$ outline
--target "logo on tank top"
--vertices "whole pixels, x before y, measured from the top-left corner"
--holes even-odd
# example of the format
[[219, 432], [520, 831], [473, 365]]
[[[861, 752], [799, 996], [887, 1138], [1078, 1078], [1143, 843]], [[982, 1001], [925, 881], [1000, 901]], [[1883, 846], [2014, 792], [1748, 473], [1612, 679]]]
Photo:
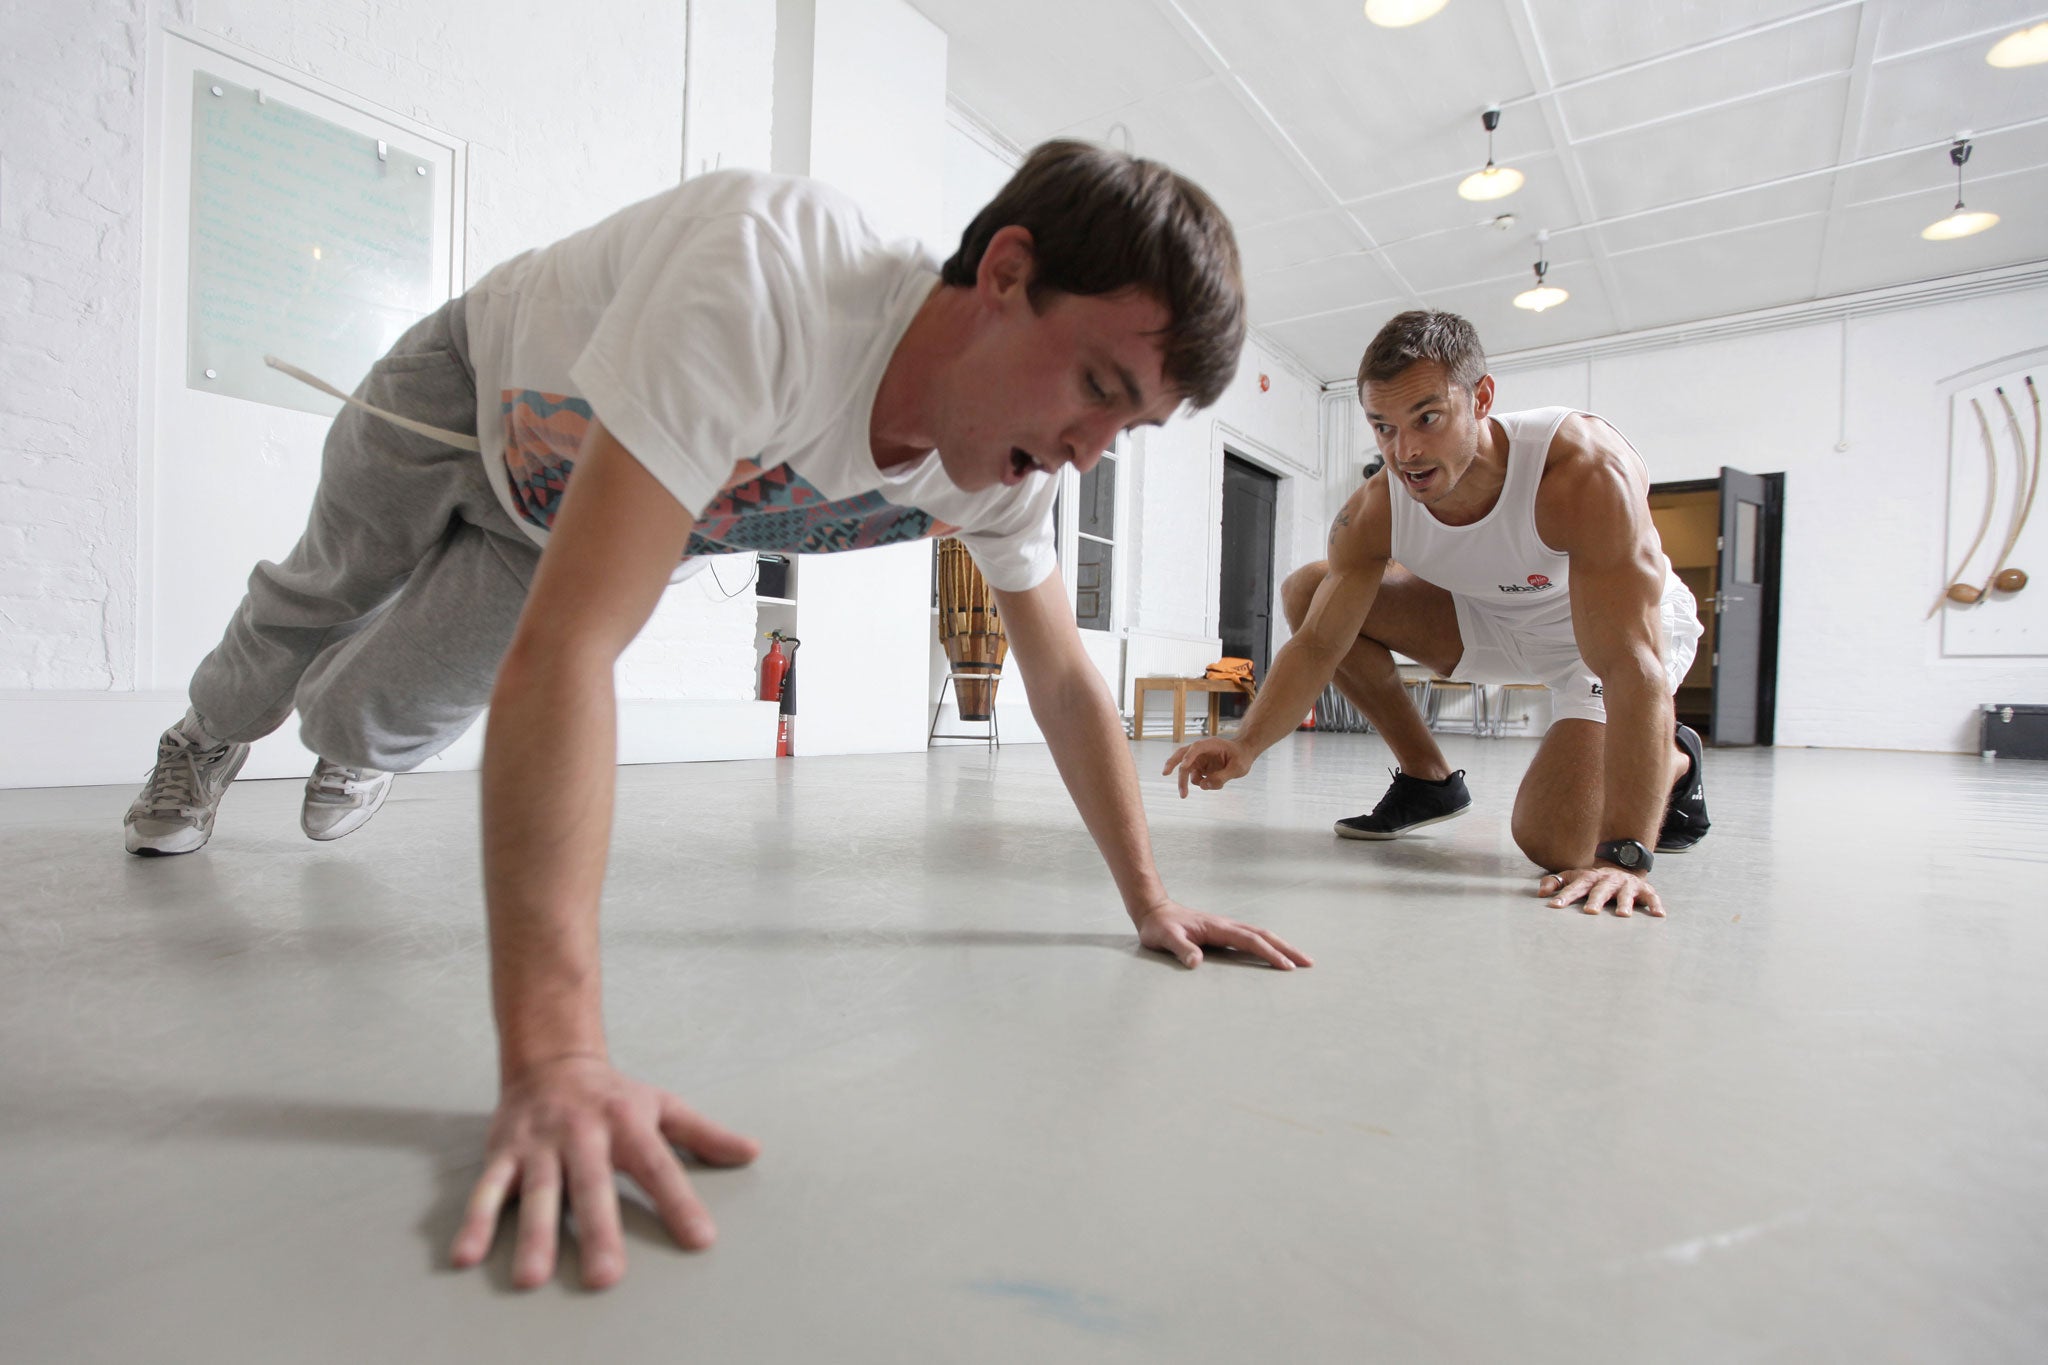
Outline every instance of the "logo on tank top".
[[1525, 584], [1502, 584], [1497, 586], [1501, 592], [1511, 594], [1520, 594], [1544, 591], [1554, 586], [1549, 578], [1545, 575], [1538, 573], [1529, 575]]

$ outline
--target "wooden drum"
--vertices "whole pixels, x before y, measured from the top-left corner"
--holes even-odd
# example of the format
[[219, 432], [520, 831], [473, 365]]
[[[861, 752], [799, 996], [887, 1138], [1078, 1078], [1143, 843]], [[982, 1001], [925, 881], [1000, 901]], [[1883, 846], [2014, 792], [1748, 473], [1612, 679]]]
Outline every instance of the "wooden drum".
[[984, 721], [990, 719], [1008, 643], [993, 594], [961, 541], [947, 537], [937, 542], [939, 611], [936, 631], [954, 672], [958, 713], [962, 720]]

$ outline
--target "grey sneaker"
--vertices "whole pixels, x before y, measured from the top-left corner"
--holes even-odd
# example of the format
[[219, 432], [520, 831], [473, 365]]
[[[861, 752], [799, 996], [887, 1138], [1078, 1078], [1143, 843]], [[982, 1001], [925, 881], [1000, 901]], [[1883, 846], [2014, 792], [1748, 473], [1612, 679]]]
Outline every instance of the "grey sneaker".
[[309, 838], [323, 842], [338, 839], [360, 828], [376, 813], [388, 795], [393, 774], [372, 769], [349, 767], [321, 758], [307, 781], [301, 816], [301, 828]]
[[128, 852], [143, 856], [173, 855], [196, 851], [209, 841], [217, 810], [227, 788], [243, 765], [251, 748], [248, 744], [224, 742], [205, 748], [205, 737], [190, 714], [165, 732], [160, 739], [156, 764], [145, 785], [124, 816], [125, 845]]

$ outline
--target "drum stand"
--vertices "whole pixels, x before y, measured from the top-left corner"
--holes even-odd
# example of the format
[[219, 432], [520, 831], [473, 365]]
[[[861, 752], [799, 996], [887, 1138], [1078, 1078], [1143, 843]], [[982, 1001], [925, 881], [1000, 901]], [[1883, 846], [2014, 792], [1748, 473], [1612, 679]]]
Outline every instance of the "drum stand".
[[986, 733], [982, 735], [940, 734], [935, 730], [942, 712], [947, 689], [955, 686], [956, 703], [958, 695], [956, 681], [964, 676], [969, 680], [987, 680], [990, 675], [985, 671], [972, 671], [965, 674], [949, 670], [942, 685], [940, 696], [935, 705], [931, 725], [928, 731], [928, 749], [936, 738], [971, 740], [984, 740], [991, 750], [1000, 747], [999, 726], [995, 704], [992, 697]]

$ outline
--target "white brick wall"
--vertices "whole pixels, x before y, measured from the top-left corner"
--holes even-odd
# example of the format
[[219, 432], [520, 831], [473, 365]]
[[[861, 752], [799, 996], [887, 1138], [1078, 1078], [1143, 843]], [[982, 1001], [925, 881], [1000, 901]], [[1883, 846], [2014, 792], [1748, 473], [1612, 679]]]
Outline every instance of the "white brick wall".
[[7, 55], [0, 82], [0, 292], [0, 688], [50, 687], [96, 689], [131, 686], [134, 677], [137, 357], [142, 228], [141, 106], [147, 11], [138, 3], [69, 6], [58, 0], [29, 0], [8, 6], [0, 43]]

